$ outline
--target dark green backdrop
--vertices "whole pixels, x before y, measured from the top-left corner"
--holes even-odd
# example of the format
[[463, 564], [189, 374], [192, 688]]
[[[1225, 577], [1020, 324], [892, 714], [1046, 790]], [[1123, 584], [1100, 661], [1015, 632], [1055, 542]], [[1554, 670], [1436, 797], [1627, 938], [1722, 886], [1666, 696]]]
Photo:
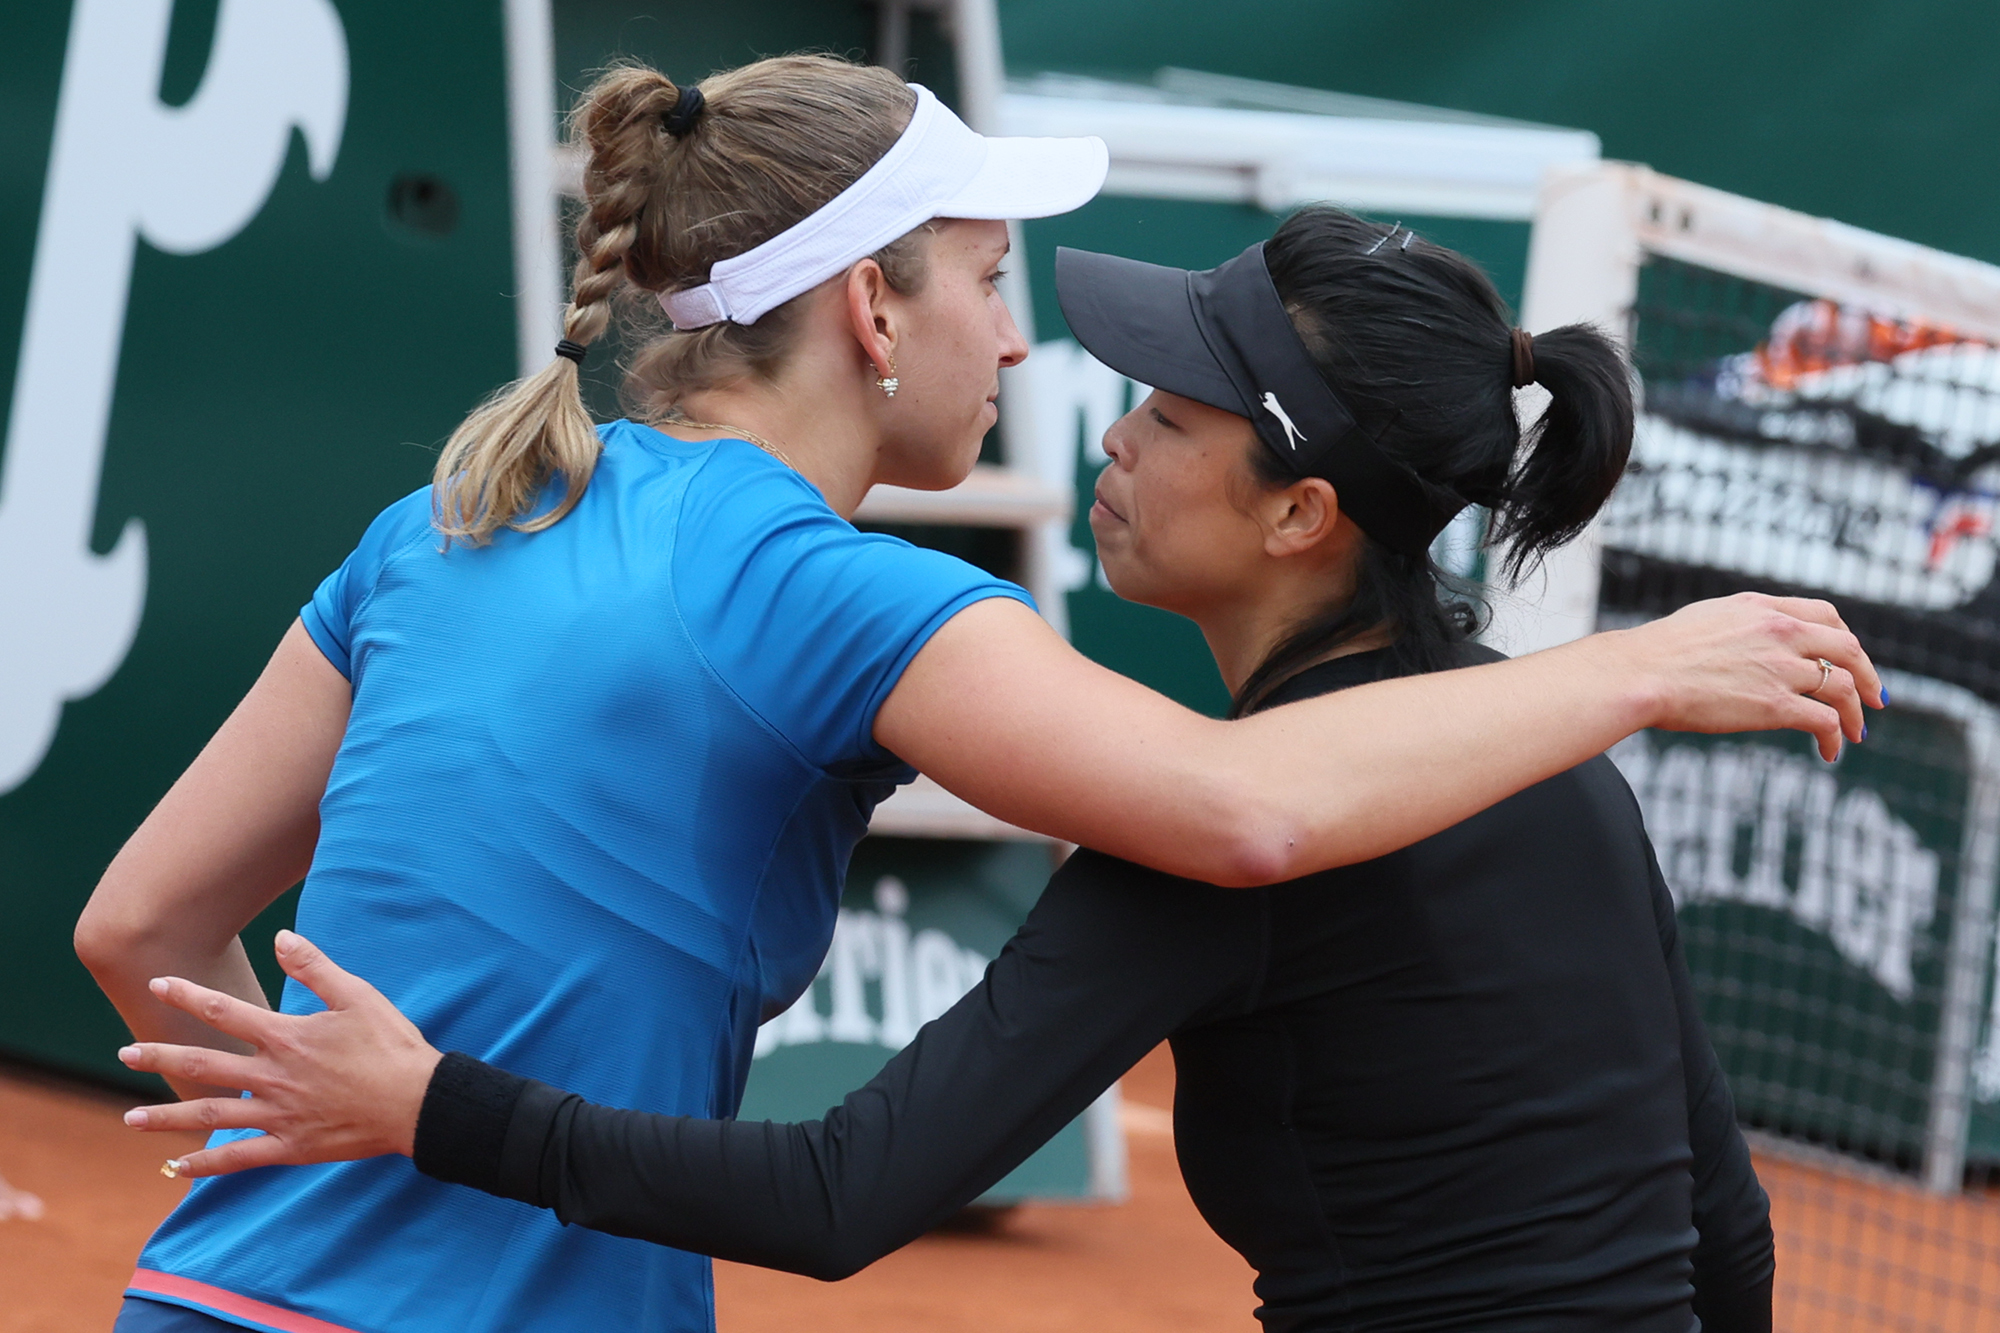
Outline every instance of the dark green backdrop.
[[1644, 162], [1673, 175], [1991, 261], [2000, 261], [2000, 6], [1963, 0], [1769, 0], [1758, 5], [1716, 0], [1522, 0], [1500, 5], [1469, 0], [1238, 0], [1230, 5], [1154, 0], [999, 0], [1007, 58], [1013, 74], [1045, 68], [1139, 74], [1174, 65], [1588, 129], [1601, 135], [1605, 156]]
[[[331, 176], [314, 182], [296, 134], [283, 174], [259, 214], [233, 239], [199, 256], [164, 255], [141, 244], [132, 282], [95, 531], [101, 551], [132, 515], [148, 525], [150, 581], [137, 643], [107, 687], [67, 707], [53, 748], [32, 778], [0, 799], [0, 1049], [57, 1066], [119, 1078], [112, 1053], [127, 1034], [69, 948], [73, 922], [103, 866], [246, 690], [297, 609], [387, 502], [426, 481], [434, 447], [482, 395], [512, 372], [514, 328], [502, 37], [498, 8], [487, 0], [436, 0], [399, 5], [340, 3], [351, 76], [347, 121]], [[10, 395], [68, 23], [67, 3], [0, 7], [0, 331], [0, 411]], [[210, 47], [216, 0], [180, 0], [161, 93], [175, 102], [193, 95]], [[457, 226], [444, 236], [409, 230], [387, 216], [390, 181], [406, 175], [434, 175], [460, 198]], [[288, 901], [267, 914], [250, 940], [253, 959], [268, 960], [268, 934], [290, 914]]]

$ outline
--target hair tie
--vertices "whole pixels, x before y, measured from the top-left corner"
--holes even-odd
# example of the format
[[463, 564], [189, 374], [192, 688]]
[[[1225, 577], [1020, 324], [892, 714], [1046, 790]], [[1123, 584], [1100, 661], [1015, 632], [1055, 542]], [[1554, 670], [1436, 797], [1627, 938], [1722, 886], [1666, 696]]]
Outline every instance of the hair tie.
[[1517, 326], [1512, 331], [1512, 387], [1519, 389], [1535, 382], [1535, 373], [1532, 335]]
[[675, 106], [664, 116], [664, 127], [667, 134], [675, 138], [681, 138], [691, 132], [705, 108], [705, 98], [699, 86], [691, 84], [681, 88]]
[[557, 343], [554, 350], [557, 357], [569, 359], [581, 367], [585, 359], [588, 350], [587, 346], [564, 338]]

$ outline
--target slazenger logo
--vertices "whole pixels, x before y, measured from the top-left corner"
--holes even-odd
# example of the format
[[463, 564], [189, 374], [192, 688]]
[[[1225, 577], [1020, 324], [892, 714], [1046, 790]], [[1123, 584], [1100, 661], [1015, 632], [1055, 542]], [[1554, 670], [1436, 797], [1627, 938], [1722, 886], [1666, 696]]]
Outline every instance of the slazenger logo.
[[1941, 861], [1872, 789], [1857, 786], [1841, 791], [1834, 775], [1807, 759], [1764, 745], [1658, 746], [1643, 732], [1610, 752], [1640, 800], [1664, 875], [1678, 905], [1708, 901], [1742, 902], [1780, 911], [1829, 939], [1843, 957], [1867, 971], [1897, 1000], [1910, 1000], [1915, 958], [1935, 913]]
[[1274, 392], [1266, 391], [1262, 398], [1262, 406], [1278, 420], [1286, 431], [1288, 446], [1296, 451], [1298, 443], [1306, 442], [1306, 438], [1298, 429], [1282, 407]]
[[[829, 952], [816, 980], [794, 1004], [758, 1029], [753, 1059], [785, 1046], [838, 1042], [881, 1046], [900, 1051], [923, 1024], [941, 1015], [981, 981], [989, 960], [975, 951], [962, 947], [943, 931], [928, 927], [913, 934], [904, 919], [908, 901], [907, 888], [893, 876], [884, 876], [874, 890], [877, 911], [840, 910]], [[869, 1003], [869, 990], [876, 991], [876, 1004]]]

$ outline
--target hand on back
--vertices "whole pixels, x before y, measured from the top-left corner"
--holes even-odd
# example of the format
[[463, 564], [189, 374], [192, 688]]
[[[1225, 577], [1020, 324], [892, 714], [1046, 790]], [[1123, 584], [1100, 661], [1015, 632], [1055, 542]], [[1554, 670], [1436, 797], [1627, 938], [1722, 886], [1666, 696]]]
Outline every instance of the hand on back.
[[178, 978], [157, 978], [151, 985], [159, 999], [256, 1048], [247, 1056], [196, 1046], [144, 1042], [121, 1049], [120, 1058], [130, 1067], [196, 1083], [243, 1089], [249, 1098], [206, 1098], [133, 1110], [125, 1123], [141, 1130], [256, 1129], [262, 1136], [239, 1139], [169, 1163], [169, 1174], [196, 1177], [220, 1175], [258, 1166], [353, 1160], [390, 1153], [412, 1154], [418, 1114], [441, 1053], [373, 986], [338, 967], [310, 942], [288, 931], [279, 933], [276, 952], [282, 968], [327, 1003], [326, 1011], [305, 1015], [278, 1014]]

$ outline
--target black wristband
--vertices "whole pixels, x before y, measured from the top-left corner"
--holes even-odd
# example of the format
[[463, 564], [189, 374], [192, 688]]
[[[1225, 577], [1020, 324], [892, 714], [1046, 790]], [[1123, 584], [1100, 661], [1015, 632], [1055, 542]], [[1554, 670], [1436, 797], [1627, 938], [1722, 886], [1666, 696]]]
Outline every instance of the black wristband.
[[441, 1181], [462, 1184], [494, 1192], [499, 1182], [506, 1136], [516, 1102], [529, 1081], [460, 1053], [446, 1053], [438, 1065], [427, 1088], [415, 1134], [413, 1160], [418, 1170]]

